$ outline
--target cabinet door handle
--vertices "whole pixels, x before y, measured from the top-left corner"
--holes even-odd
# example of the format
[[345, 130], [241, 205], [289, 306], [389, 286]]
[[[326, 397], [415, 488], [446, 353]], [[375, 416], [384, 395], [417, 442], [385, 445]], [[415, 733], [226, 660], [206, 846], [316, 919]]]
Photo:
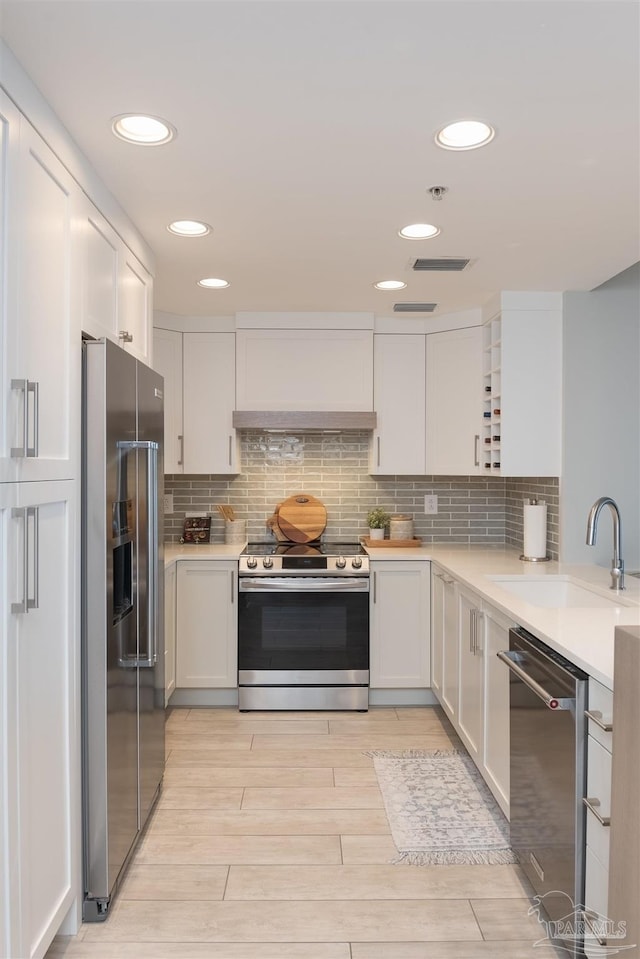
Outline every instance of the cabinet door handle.
[[377, 466], [380, 467], [381, 461], [381, 442], [380, 437], [379, 435], [376, 439], [377, 445]]
[[598, 808], [601, 804], [599, 799], [583, 797], [583, 803], [586, 807], [596, 818], [603, 827], [610, 827], [611, 823], [610, 817], [602, 816], [598, 810]]
[[179, 433], [178, 438], [180, 445], [180, 453], [179, 458], [176, 465], [184, 465], [184, 436]]
[[133, 342], [133, 335], [127, 331], [122, 330], [118, 332], [119, 339], [124, 343], [129, 343]]
[[[22, 446], [11, 448], [11, 457], [21, 457], [37, 458], [39, 453], [39, 382], [12, 378], [10, 389], [23, 392], [23, 413]], [[32, 447], [29, 446], [29, 394], [33, 394], [33, 420], [34, 442]]]
[[373, 603], [375, 604], [377, 601], [377, 574], [374, 570], [373, 575]]
[[479, 454], [478, 449], [479, 451], [479, 445], [480, 435], [475, 433], [474, 440], [474, 466], [480, 466]]
[[[22, 583], [22, 600], [11, 604], [11, 613], [16, 614], [27, 613], [32, 609], [39, 609], [39, 512], [37, 507], [12, 508], [12, 518], [23, 520]], [[31, 552], [29, 548], [29, 519], [33, 519], [33, 568], [34, 572], [33, 585], [33, 599], [29, 595], [29, 575], [31, 564]]]
[[475, 646], [474, 653], [478, 654], [482, 652], [482, 647], [480, 643], [480, 624], [482, 623], [484, 614], [481, 609], [476, 609], [476, 618], [475, 641]]
[[605, 732], [612, 732], [613, 728], [612, 723], [607, 723], [603, 721], [602, 713], [598, 711], [585, 710], [584, 714], [586, 718], [593, 721], [599, 728]]
[[228, 440], [229, 440], [228, 445], [228, 464], [231, 468], [232, 464], [232, 444], [233, 438], [231, 434], [230, 433]]
[[476, 615], [476, 610], [472, 608], [469, 610], [470, 626], [470, 652], [475, 655], [475, 649]]

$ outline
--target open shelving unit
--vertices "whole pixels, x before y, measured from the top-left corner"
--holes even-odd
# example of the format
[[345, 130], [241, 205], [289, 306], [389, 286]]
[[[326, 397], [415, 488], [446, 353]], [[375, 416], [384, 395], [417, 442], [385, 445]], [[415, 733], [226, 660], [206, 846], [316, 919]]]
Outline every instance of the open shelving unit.
[[501, 383], [501, 319], [499, 315], [487, 321], [483, 327], [483, 419], [480, 437], [481, 448], [479, 457], [483, 474], [499, 475], [501, 466], [501, 424], [502, 406]]

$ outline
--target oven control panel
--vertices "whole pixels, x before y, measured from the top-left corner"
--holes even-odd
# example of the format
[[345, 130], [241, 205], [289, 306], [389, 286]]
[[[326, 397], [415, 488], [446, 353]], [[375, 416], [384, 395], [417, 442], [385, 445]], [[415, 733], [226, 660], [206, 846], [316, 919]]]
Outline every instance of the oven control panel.
[[254, 555], [248, 553], [239, 557], [239, 575], [259, 575], [315, 575], [348, 576], [352, 575], [365, 576], [369, 574], [369, 557], [365, 555]]

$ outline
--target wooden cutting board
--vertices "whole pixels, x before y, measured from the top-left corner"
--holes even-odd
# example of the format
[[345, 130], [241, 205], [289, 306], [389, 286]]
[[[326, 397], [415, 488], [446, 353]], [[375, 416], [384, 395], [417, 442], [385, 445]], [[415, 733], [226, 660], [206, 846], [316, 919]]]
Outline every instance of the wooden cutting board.
[[321, 501], [307, 494], [301, 493], [287, 499], [281, 503], [277, 512], [277, 522], [280, 530], [290, 541], [298, 543], [308, 543], [320, 537], [326, 527], [327, 515], [325, 506]]

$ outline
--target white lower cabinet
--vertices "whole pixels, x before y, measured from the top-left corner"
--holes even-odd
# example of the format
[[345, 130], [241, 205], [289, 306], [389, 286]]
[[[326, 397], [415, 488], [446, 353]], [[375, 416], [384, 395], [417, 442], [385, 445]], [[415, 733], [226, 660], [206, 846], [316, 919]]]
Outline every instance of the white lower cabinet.
[[508, 649], [508, 632], [511, 622], [483, 600], [481, 596], [459, 583], [445, 570], [433, 564], [432, 591], [434, 612], [432, 633], [434, 682], [432, 689], [505, 814], [509, 814], [509, 676], [507, 668], [497, 659], [496, 652]]
[[176, 565], [172, 564], [165, 570], [165, 607], [164, 626], [165, 668], [164, 672], [165, 680], [165, 705], [168, 705], [169, 700], [176, 686], [176, 580], [177, 576]]
[[613, 692], [590, 677], [589, 684], [589, 712], [587, 746], [587, 792], [585, 881], [585, 906], [587, 931], [585, 953], [589, 958], [602, 955], [603, 937], [598, 935], [599, 930], [589, 924], [608, 916], [608, 890], [611, 804]]
[[483, 708], [484, 696], [484, 642], [482, 632], [482, 614], [480, 597], [458, 585], [459, 673], [458, 710], [457, 720], [459, 733], [468, 751], [478, 766], [482, 766], [483, 757], [483, 744], [484, 722]]
[[496, 657], [498, 652], [509, 650], [509, 630], [513, 624], [505, 615], [483, 602], [484, 660], [484, 704], [483, 775], [504, 812], [508, 815], [510, 791], [510, 696], [508, 667]]
[[237, 562], [216, 560], [196, 561], [187, 560], [177, 563], [176, 620], [176, 688], [228, 688], [237, 686]]
[[428, 687], [430, 683], [430, 561], [376, 561], [371, 561], [370, 602], [371, 619], [370, 640], [370, 688], [417, 688]]
[[0, 956], [10, 959], [42, 958], [74, 901], [79, 881], [79, 850], [76, 829], [79, 813], [80, 785], [78, 777], [79, 737], [79, 676], [76, 607], [78, 594], [75, 486], [73, 481], [0, 485], [0, 550], [3, 606], [0, 621], [0, 756], [2, 795], [0, 806], [0, 828], [5, 844], [0, 889]]

